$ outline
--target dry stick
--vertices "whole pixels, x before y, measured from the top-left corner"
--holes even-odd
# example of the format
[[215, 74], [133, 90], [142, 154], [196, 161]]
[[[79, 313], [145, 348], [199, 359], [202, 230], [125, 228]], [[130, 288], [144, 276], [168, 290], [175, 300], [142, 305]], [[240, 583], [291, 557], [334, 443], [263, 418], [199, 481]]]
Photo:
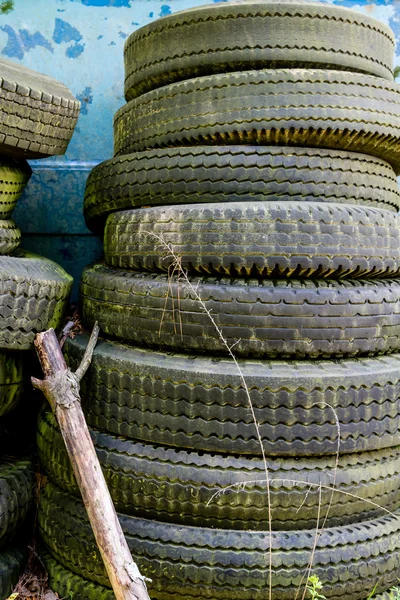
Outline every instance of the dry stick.
[[45, 376], [45, 380], [31, 379], [33, 386], [41, 390], [49, 402], [59, 424], [74, 472], [105, 567], [117, 600], [150, 600], [145, 581], [132, 557], [122, 530], [89, 433], [81, 405], [79, 393], [79, 383], [89, 367], [99, 333], [99, 328], [96, 322], [87, 347], [80, 365], [75, 373], [68, 368], [61, 351], [57, 338], [53, 329], [37, 334], [34, 344]]

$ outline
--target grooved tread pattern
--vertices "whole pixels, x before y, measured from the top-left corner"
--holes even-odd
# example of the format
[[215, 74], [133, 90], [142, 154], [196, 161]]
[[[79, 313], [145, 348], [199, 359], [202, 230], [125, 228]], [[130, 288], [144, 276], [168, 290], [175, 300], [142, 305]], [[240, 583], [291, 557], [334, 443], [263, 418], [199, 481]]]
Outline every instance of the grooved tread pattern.
[[396, 173], [400, 173], [400, 87], [396, 84], [369, 75], [314, 69], [263, 70], [211, 75], [163, 86], [129, 102], [117, 111], [114, 120], [114, 155], [170, 146], [227, 145], [237, 144], [303, 146], [333, 148], [370, 154], [386, 160], [394, 167]]
[[[157, 444], [214, 452], [257, 455], [261, 452], [247, 396], [235, 366], [229, 358], [212, 358], [192, 355], [170, 354], [128, 346], [114, 342], [100, 340], [94, 352], [91, 366], [81, 384], [82, 403], [89, 426], [122, 436]], [[338, 439], [336, 415], [340, 426], [340, 452], [344, 453], [383, 449], [398, 445], [400, 382], [400, 354], [379, 357], [330, 361], [279, 361], [239, 360], [239, 366], [246, 380], [266, 455], [299, 456], [333, 454], [337, 451]], [[85, 334], [65, 343], [65, 357], [72, 370], [76, 370], [83, 356], [89, 338]]]
[[17, 202], [26, 186], [31, 176], [32, 171], [28, 163], [24, 159], [18, 160], [14, 158], [0, 157], [0, 219], [4, 220], [9, 219], [15, 207]]
[[23, 570], [26, 558], [26, 550], [21, 547], [9, 547], [8, 549], [0, 553], [0, 600], [5, 600], [9, 597]]
[[[305, 357], [335, 357], [392, 352], [400, 349], [400, 283], [397, 279], [367, 280], [355, 280], [243, 279], [190, 276], [187, 281], [182, 277], [119, 270], [97, 263], [83, 270], [81, 285], [81, 298], [82, 314], [85, 325], [91, 328], [96, 320], [106, 335], [131, 342], [166, 349], [181, 349], [220, 354], [227, 351], [221, 339], [221, 334], [237, 356], [300, 358]], [[217, 329], [204, 309], [211, 313]]]
[[58, 265], [50, 260], [18, 249], [13, 256], [0, 256], [0, 350], [27, 350], [33, 348], [33, 341], [36, 334], [52, 327], [57, 329], [63, 317], [72, 284], [72, 278]]
[[[153, 520], [216, 528], [255, 530], [268, 530], [268, 508], [264, 464], [261, 458], [254, 459], [195, 452], [142, 444], [91, 429], [92, 439], [116, 509], [123, 513]], [[341, 456], [334, 479], [336, 457], [292, 459], [268, 459], [271, 511], [274, 530], [311, 529], [315, 526], [319, 515], [327, 527], [365, 521], [384, 515], [386, 510], [393, 511], [400, 507], [400, 447], [392, 449]], [[60, 431], [51, 412], [46, 410], [41, 413], [38, 423], [37, 439], [40, 462], [50, 480], [66, 491], [79, 497], [79, 492]], [[333, 483], [339, 491], [332, 494]]]
[[[149, 587], [150, 597], [164, 599], [196, 597], [219, 599], [265, 600], [269, 567], [269, 547], [271, 546], [273, 598], [277, 600], [292, 600], [307, 568], [315, 539], [315, 529], [302, 531], [272, 532], [271, 541], [264, 531], [246, 531], [211, 529], [165, 523], [119, 515], [124, 534], [142, 573], [153, 580]], [[351, 600], [364, 600], [376, 583], [378, 593], [396, 583], [400, 573], [400, 522], [396, 514], [362, 523], [326, 529], [322, 532], [314, 555], [313, 574], [318, 576], [324, 585], [323, 591], [327, 598], [338, 600], [345, 597]], [[54, 557], [66, 567], [96, 583], [110, 587], [109, 582], [82, 502], [48, 483], [40, 496], [39, 525], [42, 537]]]
[[363, 277], [397, 275], [400, 270], [400, 218], [387, 210], [337, 204], [281, 202], [251, 202], [229, 203], [147, 208], [116, 212], [109, 216], [105, 229], [104, 244], [105, 262], [113, 268], [158, 271], [168, 271], [178, 256], [183, 269], [190, 273], [272, 277]]
[[21, 233], [12, 220], [0, 220], [0, 255], [8, 255], [13, 253], [17, 249], [20, 244], [21, 240]]
[[354, 204], [388, 209], [397, 212], [400, 207], [398, 185], [393, 169], [386, 162], [371, 156], [337, 150], [293, 147], [253, 146], [202, 146], [150, 150], [117, 157], [99, 164], [90, 172], [86, 185], [84, 203], [84, 214], [88, 227], [95, 231], [102, 231], [106, 217], [113, 211], [148, 206], [236, 201], [323, 202]]
[[393, 33], [389, 28], [371, 17], [336, 6], [298, 2], [293, 4], [257, 1], [243, 5], [230, 4], [198, 7], [173, 14], [142, 27], [129, 36], [125, 44], [124, 56], [125, 64], [125, 98], [129, 100], [154, 88], [180, 80], [213, 73], [263, 68], [292, 67], [298, 68], [314, 66], [349, 71], [359, 71], [392, 80], [392, 67], [394, 43]]
[[15, 533], [22, 525], [32, 504], [33, 498], [33, 466], [31, 461], [26, 459], [20, 460], [11, 460], [2, 459], [0, 466], [0, 546], [4, 548]]
[[65, 85], [49, 77], [2, 58], [0, 62], [1, 73], [0, 84], [0, 110], [3, 114], [0, 129], [0, 153], [29, 158], [34, 158], [64, 154], [74, 130], [80, 112], [80, 103]]
[[11, 411], [18, 403], [22, 397], [26, 387], [27, 373], [24, 356], [22, 353], [0, 352], [0, 417]]

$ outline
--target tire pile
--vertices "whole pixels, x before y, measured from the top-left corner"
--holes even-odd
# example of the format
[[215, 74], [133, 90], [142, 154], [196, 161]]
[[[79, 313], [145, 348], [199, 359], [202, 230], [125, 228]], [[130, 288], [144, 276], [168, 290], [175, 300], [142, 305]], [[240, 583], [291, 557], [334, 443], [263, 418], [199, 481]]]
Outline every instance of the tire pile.
[[5, 60], [0, 59], [0, 367], [0, 600], [8, 598], [23, 569], [27, 555], [28, 527], [24, 527], [33, 499], [33, 470], [31, 460], [24, 455], [27, 451], [25, 441], [25, 420], [29, 420], [30, 414], [25, 411], [16, 416], [14, 410], [26, 392], [30, 389], [28, 360], [36, 333], [61, 324], [73, 280], [60, 266], [49, 260], [29, 253], [19, 248], [21, 235], [11, 218], [12, 212], [30, 177], [32, 171], [25, 159], [64, 154], [78, 118], [80, 104], [64, 85], [50, 78]]
[[[82, 316], [89, 329], [97, 319], [106, 338], [98, 344], [81, 392], [92, 436], [130, 547], [143, 573], [152, 579], [150, 597], [161, 600], [267, 600], [290, 600], [306, 596], [304, 585], [310, 561], [328, 599], [364, 600], [373, 593], [386, 600], [400, 576], [400, 420], [400, 319], [399, 192], [395, 175], [400, 172], [400, 89], [392, 79], [393, 34], [387, 27], [369, 17], [328, 4], [289, 2], [220, 3], [171, 15], [134, 32], [125, 45], [126, 103], [115, 116], [115, 157], [97, 166], [88, 178], [84, 207], [88, 227], [104, 235], [105, 261], [85, 268], [81, 285]], [[62, 597], [71, 592], [83, 600], [114, 598], [70, 469], [61, 437], [51, 414], [44, 411], [39, 421], [38, 442], [42, 464], [51, 482], [42, 494], [39, 520], [51, 585]], [[77, 368], [89, 338], [85, 335], [66, 342], [66, 352], [71, 369]]]

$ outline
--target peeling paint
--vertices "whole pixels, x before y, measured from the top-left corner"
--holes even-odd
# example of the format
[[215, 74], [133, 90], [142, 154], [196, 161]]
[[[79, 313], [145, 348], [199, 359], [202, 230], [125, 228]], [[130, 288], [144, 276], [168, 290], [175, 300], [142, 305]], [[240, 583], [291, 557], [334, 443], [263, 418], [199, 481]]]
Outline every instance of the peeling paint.
[[[130, 0], [79, 0], [83, 5], [88, 6], [102, 7], [106, 7], [123, 8], [121, 7], [130, 8], [131, 6]], [[73, 2], [77, 0], [69, 0]]]
[[93, 103], [93, 91], [92, 87], [88, 86], [79, 94], [76, 94], [77, 99], [81, 101], [81, 112], [80, 110], [81, 115], [85, 115], [88, 114], [88, 105]]
[[67, 48], [66, 53], [65, 53], [68, 58], [76, 58], [82, 54], [85, 48], [85, 44], [74, 44], [74, 45]]
[[53, 35], [53, 39], [55, 43], [59, 44], [72, 41], [79, 42], [82, 38], [82, 36], [78, 29], [74, 27], [69, 23], [59, 18], [55, 18], [55, 26]]
[[161, 17], [166, 16], [170, 14], [172, 14], [171, 9], [172, 8], [168, 5], [162, 5], [161, 8], [159, 15]]
[[122, 38], [124, 39], [128, 37], [128, 34], [124, 32], [120, 31], [119, 33], [118, 31], [118, 35]]

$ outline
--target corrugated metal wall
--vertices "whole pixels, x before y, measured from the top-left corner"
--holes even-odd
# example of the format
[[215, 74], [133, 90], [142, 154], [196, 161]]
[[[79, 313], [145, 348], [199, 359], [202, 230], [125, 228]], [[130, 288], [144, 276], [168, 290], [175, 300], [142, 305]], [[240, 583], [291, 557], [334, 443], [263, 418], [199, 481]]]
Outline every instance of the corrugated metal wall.
[[[3, 56], [60, 79], [69, 86], [82, 103], [80, 120], [66, 156], [40, 161], [31, 161], [33, 176], [14, 214], [16, 220], [23, 232], [23, 246], [57, 261], [75, 277], [74, 299], [83, 266], [101, 256], [102, 242], [88, 232], [82, 216], [82, 199], [86, 177], [95, 164], [112, 156], [113, 150], [112, 127], [113, 114], [123, 103], [123, 47], [126, 37], [135, 29], [159, 17], [196, 5], [205, 4], [204, 0], [174, 0], [169, 3], [155, 0], [15, 0], [15, 10], [7, 15], [0, 15], [0, 51]], [[400, 41], [400, 0], [378, 0], [374, 3], [358, 0], [328, 0], [328, 2], [349, 7], [370, 14], [390, 25]]]

